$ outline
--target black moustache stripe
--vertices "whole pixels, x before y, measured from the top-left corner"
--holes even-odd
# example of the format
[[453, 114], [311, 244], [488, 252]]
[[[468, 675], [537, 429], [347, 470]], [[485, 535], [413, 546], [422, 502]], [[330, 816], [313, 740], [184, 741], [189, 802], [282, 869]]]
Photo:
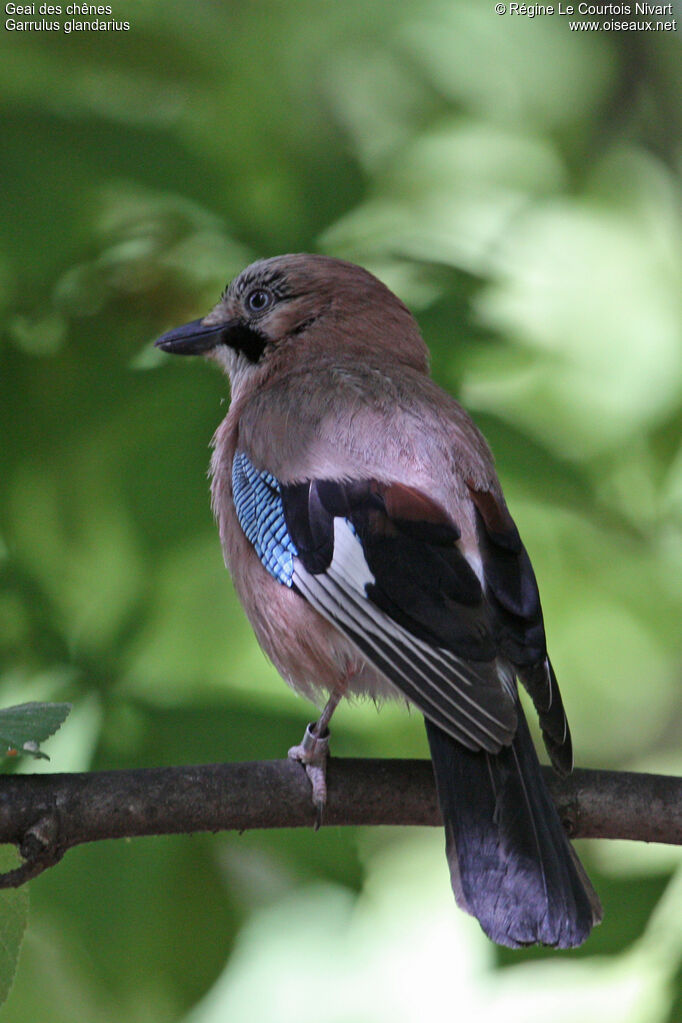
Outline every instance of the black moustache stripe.
[[222, 339], [224, 343], [243, 354], [251, 363], [255, 364], [259, 362], [268, 343], [266, 336], [256, 329], [240, 321], [229, 328]]

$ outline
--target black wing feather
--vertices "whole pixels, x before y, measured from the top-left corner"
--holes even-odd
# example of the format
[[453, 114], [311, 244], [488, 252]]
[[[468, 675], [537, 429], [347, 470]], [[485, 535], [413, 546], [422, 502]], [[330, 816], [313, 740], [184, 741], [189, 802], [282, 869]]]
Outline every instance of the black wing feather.
[[499, 648], [515, 667], [537, 710], [546, 747], [555, 768], [561, 773], [571, 772], [573, 758], [570, 732], [556, 678], [547, 654], [546, 641], [540, 597], [534, 571], [517, 529], [502, 499], [470, 487], [477, 512], [479, 543], [483, 564], [487, 596], [491, 607]]
[[[494, 751], [511, 741], [517, 723], [513, 695], [501, 682], [497, 661], [498, 651], [486, 601], [478, 579], [458, 546], [459, 531], [440, 508], [423, 495], [400, 485], [380, 485], [373, 481], [338, 482], [326, 480], [281, 487], [286, 524], [298, 551], [298, 568], [294, 574], [294, 587], [353, 640], [369, 660], [432, 720], [470, 748]], [[361, 561], [369, 571], [364, 589], [346, 585], [334, 570], [334, 523], [340, 519], [348, 523], [362, 546]]]

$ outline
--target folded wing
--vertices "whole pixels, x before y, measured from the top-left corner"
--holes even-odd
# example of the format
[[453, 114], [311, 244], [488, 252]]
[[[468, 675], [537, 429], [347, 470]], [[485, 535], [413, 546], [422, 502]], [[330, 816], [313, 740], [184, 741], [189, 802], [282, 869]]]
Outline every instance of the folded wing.
[[481, 584], [458, 545], [459, 532], [440, 507], [424, 495], [404, 485], [362, 481], [342, 482], [315, 480], [280, 488], [287, 528], [297, 550], [292, 580], [295, 588], [325, 617], [333, 622], [394, 685], [432, 721], [470, 749], [497, 752], [511, 741], [517, 726], [513, 684], [501, 668], [494, 631]]

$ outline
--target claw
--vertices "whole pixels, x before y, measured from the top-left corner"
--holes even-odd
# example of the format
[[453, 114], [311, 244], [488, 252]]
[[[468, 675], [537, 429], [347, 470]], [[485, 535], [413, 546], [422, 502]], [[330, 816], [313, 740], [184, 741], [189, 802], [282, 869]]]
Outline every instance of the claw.
[[315, 734], [316, 723], [310, 723], [306, 728], [303, 739], [300, 744], [289, 749], [288, 754], [289, 759], [296, 760], [304, 766], [312, 788], [312, 800], [316, 813], [315, 831], [320, 827], [327, 798], [326, 773], [326, 766], [329, 753], [329, 733], [327, 729], [322, 737]]

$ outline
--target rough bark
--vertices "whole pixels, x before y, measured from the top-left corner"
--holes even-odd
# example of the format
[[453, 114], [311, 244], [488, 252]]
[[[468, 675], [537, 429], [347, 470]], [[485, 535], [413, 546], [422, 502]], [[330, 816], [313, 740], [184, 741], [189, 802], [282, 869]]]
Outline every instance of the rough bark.
[[[0, 879], [0, 887], [18, 886], [57, 862], [71, 846], [103, 839], [210, 831], [314, 826], [315, 820], [307, 778], [301, 766], [289, 760], [85, 773], [5, 776], [0, 785], [0, 842], [17, 844], [26, 862]], [[549, 784], [568, 832], [573, 837], [633, 839], [639, 841], [682, 844], [682, 779], [657, 775], [577, 769], [568, 779], [560, 779], [546, 768]], [[356, 825], [436, 825], [441, 824], [430, 761], [331, 758], [328, 770], [328, 800], [323, 826]]]

